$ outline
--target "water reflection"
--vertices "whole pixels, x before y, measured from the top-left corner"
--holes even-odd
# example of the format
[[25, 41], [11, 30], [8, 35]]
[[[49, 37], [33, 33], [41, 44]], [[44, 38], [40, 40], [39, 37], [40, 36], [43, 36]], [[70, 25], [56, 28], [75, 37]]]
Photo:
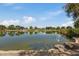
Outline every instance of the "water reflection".
[[[0, 32], [0, 37], [2, 37], [8, 34], [10, 36], [14, 36], [15, 35], [19, 36], [25, 33], [23, 32]], [[30, 35], [35, 33], [29, 33]]]
[[56, 32], [47, 31], [44, 33], [49, 34], [55, 33]]
[[[62, 43], [68, 41], [65, 39], [67, 38], [59, 34], [51, 32], [0, 32], [0, 37], [1, 35], [0, 40], [0, 49], [6, 49], [4, 50], [9, 49], [30, 49], [28, 48], [33, 49], [46, 49], [51, 48], [54, 44], [58, 43]], [[3, 38], [3, 36], [4, 36], [4, 37]]]
[[9, 37], [10, 36], [14, 36], [15, 34], [15, 32], [8, 32]]
[[6, 35], [7, 34], [10, 36], [15, 36], [13, 35], [19, 36], [24, 34], [25, 33], [29, 35], [40, 34], [38, 33], [47, 34], [56, 34], [56, 35], [60, 33], [48, 31], [44, 32], [36, 32], [38, 31], [34, 32], [14, 32], [10, 31], [12, 32], [0, 32], [0, 36], [2, 37]]
[[34, 34], [38, 34], [38, 32], [34, 32]]
[[6, 32], [0, 32], [0, 37], [2, 37], [6, 35]]
[[25, 33], [23, 32], [15, 32], [16, 35], [19, 36]]
[[33, 35], [35, 33], [33, 32], [28, 32], [29, 35]]

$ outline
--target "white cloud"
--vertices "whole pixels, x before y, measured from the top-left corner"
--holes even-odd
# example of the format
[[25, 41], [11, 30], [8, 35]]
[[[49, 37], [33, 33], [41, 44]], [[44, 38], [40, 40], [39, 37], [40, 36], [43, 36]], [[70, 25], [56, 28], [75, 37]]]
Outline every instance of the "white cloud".
[[34, 17], [30, 16], [25, 16], [23, 17], [21, 18], [23, 19], [16, 19], [18, 20], [12, 19], [5, 20], [7, 19], [3, 20], [0, 20], [0, 25], [6, 25], [4, 26], [15, 25], [20, 25], [24, 26], [22, 25], [27, 26], [25, 25], [30, 24], [36, 21], [36, 19]]
[[73, 25], [74, 21], [72, 19], [74, 18], [67, 18], [63, 19], [65, 20], [63, 24], [59, 25], [62, 26], [68, 27], [66, 26], [72, 26], [73, 28]]
[[36, 19], [34, 17], [30, 16], [24, 16], [23, 19], [25, 22], [26, 23], [31, 23], [36, 21]]
[[0, 25], [4, 25], [8, 26], [13, 24], [14, 25], [18, 25], [19, 23], [19, 21], [17, 20], [1, 20], [0, 23]]
[[66, 26], [64, 27], [70, 26], [74, 27], [73, 26], [74, 21], [69, 21], [67, 22], [66, 22], [60, 26]]

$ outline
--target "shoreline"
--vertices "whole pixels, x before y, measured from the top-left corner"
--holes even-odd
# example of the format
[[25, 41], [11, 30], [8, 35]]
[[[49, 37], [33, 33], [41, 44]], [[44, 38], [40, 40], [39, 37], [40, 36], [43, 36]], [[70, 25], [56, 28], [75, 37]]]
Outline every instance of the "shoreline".
[[47, 50], [41, 50], [43, 49], [37, 50], [0, 50], [0, 56], [77, 56], [78, 55], [79, 57], [79, 44], [78, 44], [74, 42], [66, 42], [63, 44], [57, 44], [54, 46], [55, 47]]

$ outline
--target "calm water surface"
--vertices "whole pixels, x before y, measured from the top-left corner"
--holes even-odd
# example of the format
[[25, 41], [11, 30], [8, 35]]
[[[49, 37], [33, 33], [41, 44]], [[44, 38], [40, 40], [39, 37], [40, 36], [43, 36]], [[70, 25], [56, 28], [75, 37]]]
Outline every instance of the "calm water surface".
[[44, 33], [33, 33], [29, 32], [31, 33], [19, 33], [21, 34], [15, 33], [5, 33], [5, 35], [1, 36], [0, 37], [0, 51], [1, 49], [6, 50], [10, 50], [8, 49], [12, 50], [17, 49], [22, 49], [20, 50], [25, 49], [47, 49], [52, 48], [54, 44], [60, 43], [64, 43], [64, 42], [68, 41], [66, 37], [62, 35], [55, 33], [48, 34]]

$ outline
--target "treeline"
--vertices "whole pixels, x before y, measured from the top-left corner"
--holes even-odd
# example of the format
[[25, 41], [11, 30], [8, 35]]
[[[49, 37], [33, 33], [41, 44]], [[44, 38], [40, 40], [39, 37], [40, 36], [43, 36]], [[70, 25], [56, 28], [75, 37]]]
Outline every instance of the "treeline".
[[14, 26], [15, 25], [10, 25], [7, 27], [4, 25], [0, 25], [0, 32], [3, 31], [4, 32], [10, 30], [14, 30], [18, 31], [19, 30], [20, 32], [20, 29], [22, 33], [22, 30], [27, 30], [27, 32], [41, 32], [52, 33], [57, 32], [57, 33], [65, 35], [70, 38], [77, 37], [79, 37], [79, 28], [71, 27], [72, 26], [62, 27], [64, 26], [60, 27], [46, 27], [42, 28], [34, 27], [31, 26], [27, 28], [28, 27], [18, 26], [20, 25]]
[[20, 26], [16, 25], [18, 26], [11, 25], [7, 26], [3, 25], [0, 25], [0, 30], [4, 30], [7, 29], [11, 30], [22, 29], [26, 29], [24, 27]]
[[18, 26], [12, 25], [7, 26], [3, 25], [0, 25], [0, 30], [5, 30], [5, 29], [9, 30], [7, 29], [12, 30], [18, 30], [16, 29], [20, 30], [21, 28], [21, 30], [26, 29], [45, 29], [49, 30], [54, 29], [72, 29], [72, 27], [71, 26], [65, 27], [46, 27], [42, 28], [36, 27], [29, 26], [31, 27], [25, 27], [17, 25]]

